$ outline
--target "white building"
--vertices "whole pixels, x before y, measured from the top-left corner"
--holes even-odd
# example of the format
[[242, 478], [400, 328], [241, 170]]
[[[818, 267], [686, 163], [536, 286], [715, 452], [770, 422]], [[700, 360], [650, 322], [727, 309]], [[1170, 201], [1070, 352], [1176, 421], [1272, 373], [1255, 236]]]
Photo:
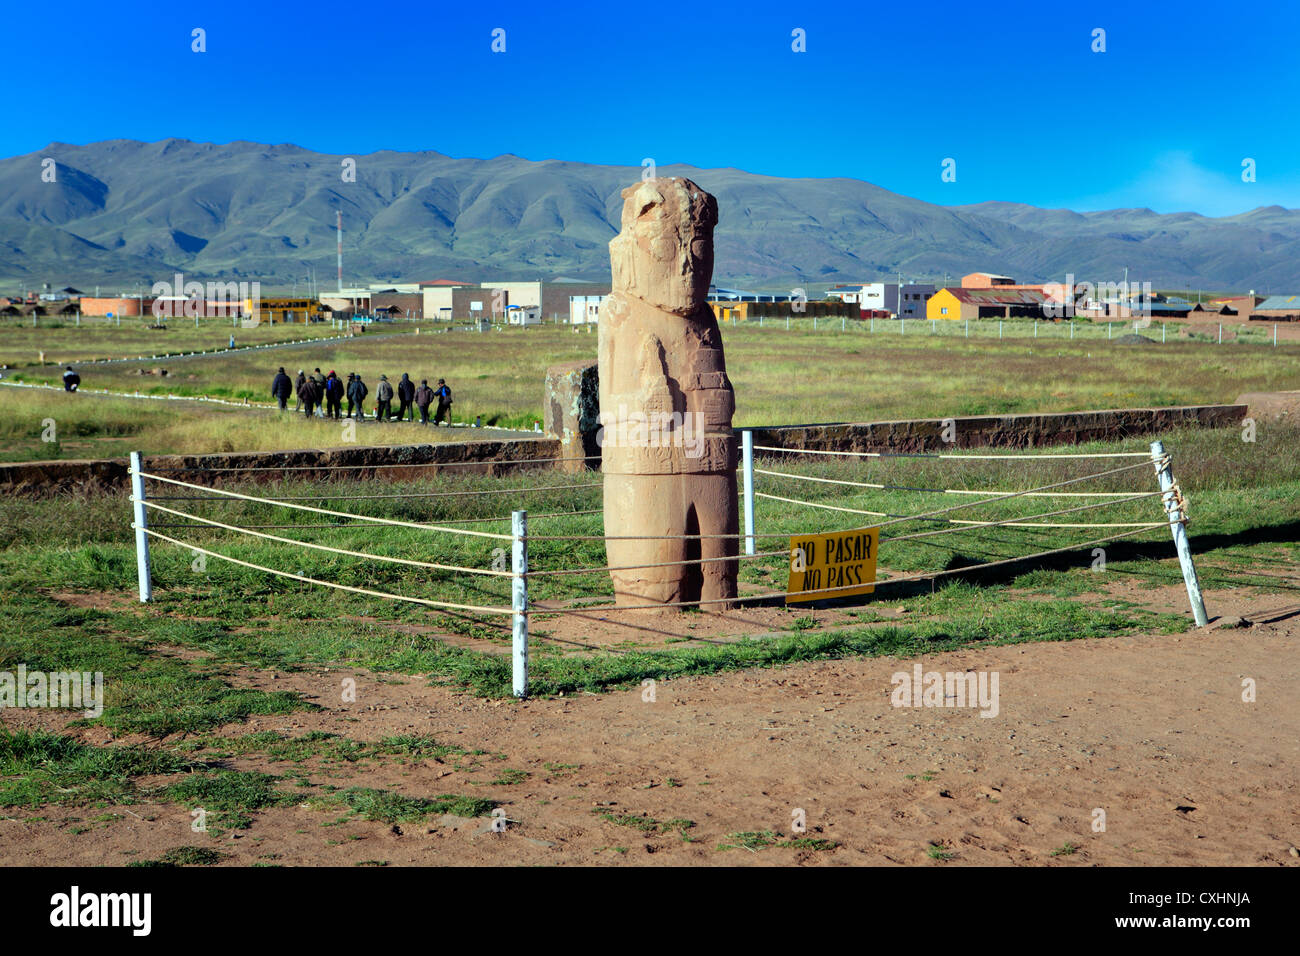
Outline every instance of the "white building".
[[828, 298], [835, 298], [851, 304], [857, 304], [861, 310], [879, 310], [903, 318], [924, 318], [926, 314], [925, 304], [936, 291], [934, 285], [910, 283], [902, 285], [901, 309], [900, 304], [900, 287], [899, 283], [877, 282], [858, 285], [842, 285], [831, 288], [827, 294]]
[[896, 314], [898, 303], [898, 291], [899, 287], [897, 283], [865, 283], [860, 285], [842, 285], [831, 288], [827, 294], [828, 298], [836, 298], [850, 304], [858, 304], [861, 310], [881, 310]]
[[602, 295], [576, 295], [569, 297], [570, 309], [569, 322], [574, 325], [594, 323], [598, 323], [600, 307], [606, 297]]
[[528, 306], [508, 305], [506, 312], [508, 324], [514, 325], [529, 326], [542, 324], [541, 306]]

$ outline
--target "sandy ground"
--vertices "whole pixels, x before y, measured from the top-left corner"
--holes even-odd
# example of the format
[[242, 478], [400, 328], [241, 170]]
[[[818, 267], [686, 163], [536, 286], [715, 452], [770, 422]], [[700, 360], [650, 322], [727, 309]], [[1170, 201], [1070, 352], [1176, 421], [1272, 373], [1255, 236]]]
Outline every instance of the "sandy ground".
[[[884, 658], [819, 663], [661, 682], [650, 701], [643, 689], [555, 700], [485, 701], [411, 679], [334, 669], [317, 673], [245, 672], [251, 686], [304, 692], [324, 708], [320, 713], [255, 718], [224, 733], [325, 730], [364, 740], [413, 731], [488, 754], [467, 760], [352, 765], [311, 774], [320, 783], [388, 788], [411, 796], [466, 794], [502, 801], [509, 821], [505, 833], [492, 833], [489, 821], [448, 817], [394, 826], [301, 807], [262, 811], [249, 829], [216, 837], [191, 832], [189, 808], [168, 804], [7, 811], [0, 823], [0, 864], [103, 865], [151, 858], [180, 845], [212, 846], [228, 854], [226, 865], [472, 864], [776, 864], [1299, 865], [1300, 654], [1300, 608], [1286, 597], [1260, 598], [1229, 590], [1208, 595], [1217, 622], [1200, 632], [960, 650], [924, 658], [925, 671], [989, 671], [999, 676], [998, 714], [987, 718], [974, 708], [898, 708], [891, 706], [891, 676], [915, 663]], [[836, 841], [836, 848], [724, 848], [738, 830]], [[600, 818], [601, 812], [695, 821], [686, 832], [647, 833]], [[255, 756], [230, 760], [228, 766], [284, 774], [294, 766]], [[7, 711], [7, 727], [44, 723], [50, 713]], [[358, 678], [358, 702], [337, 703], [344, 676]], [[493, 783], [504, 767], [529, 772], [521, 784]], [[1245, 613], [1251, 627], [1223, 628], [1221, 620]], [[1245, 678], [1255, 681], [1257, 700], [1242, 701]], [[790, 830], [797, 809], [805, 812], [807, 832]], [[1153, 597], [1177, 604], [1179, 589], [1170, 589]]]

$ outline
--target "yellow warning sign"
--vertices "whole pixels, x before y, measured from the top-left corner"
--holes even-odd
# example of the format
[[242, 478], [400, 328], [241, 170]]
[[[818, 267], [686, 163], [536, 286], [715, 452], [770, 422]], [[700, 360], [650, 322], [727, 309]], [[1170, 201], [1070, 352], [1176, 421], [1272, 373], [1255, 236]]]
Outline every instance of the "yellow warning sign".
[[798, 536], [790, 538], [790, 567], [786, 601], [790, 603], [873, 593], [876, 574], [879, 527]]

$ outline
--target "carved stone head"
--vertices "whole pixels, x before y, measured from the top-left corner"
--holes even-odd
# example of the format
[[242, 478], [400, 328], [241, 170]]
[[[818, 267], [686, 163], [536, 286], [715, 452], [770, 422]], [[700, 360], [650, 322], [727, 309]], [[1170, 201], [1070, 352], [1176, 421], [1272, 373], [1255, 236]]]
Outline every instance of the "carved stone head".
[[704, 305], [712, 276], [714, 260], [713, 231], [717, 221], [717, 200], [691, 181], [683, 178], [653, 178], [622, 190], [623, 203], [621, 231], [610, 243], [613, 291], [635, 297], [665, 311], [686, 317]]

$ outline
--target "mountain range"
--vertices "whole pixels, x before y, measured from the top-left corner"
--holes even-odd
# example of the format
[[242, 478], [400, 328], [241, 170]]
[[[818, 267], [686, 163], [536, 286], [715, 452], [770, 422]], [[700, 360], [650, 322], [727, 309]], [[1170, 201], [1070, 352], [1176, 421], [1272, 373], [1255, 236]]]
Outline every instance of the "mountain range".
[[[103, 285], [105, 294], [183, 273], [189, 279], [258, 279], [266, 290], [287, 287], [313, 270], [320, 289], [335, 282], [335, 212], [344, 215], [344, 282], [568, 278], [608, 280], [608, 241], [618, 230], [621, 189], [641, 178], [642, 169], [504, 156], [488, 159], [454, 158], [434, 152], [380, 152], [350, 157], [313, 152], [296, 146], [240, 142], [213, 144], [171, 139], [158, 142], [117, 140], [78, 145], [56, 143], [33, 153], [0, 160], [0, 285], [13, 290]], [[715, 283], [732, 287], [823, 289], [837, 283], [889, 279], [899, 274], [937, 282], [976, 270], [1012, 274], [1018, 282], [1081, 279], [1150, 281], [1155, 288], [1288, 292], [1300, 288], [1300, 211], [1270, 205], [1229, 217], [1123, 209], [1082, 213], [1003, 201], [946, 207], [907, 197], [859, 180], [776, 178], [737, 170], [660, 166], [658, 175], [688, 176], [719, 199]], [[347, 159], [355, 160], [355, 181], [345, 181]]]

